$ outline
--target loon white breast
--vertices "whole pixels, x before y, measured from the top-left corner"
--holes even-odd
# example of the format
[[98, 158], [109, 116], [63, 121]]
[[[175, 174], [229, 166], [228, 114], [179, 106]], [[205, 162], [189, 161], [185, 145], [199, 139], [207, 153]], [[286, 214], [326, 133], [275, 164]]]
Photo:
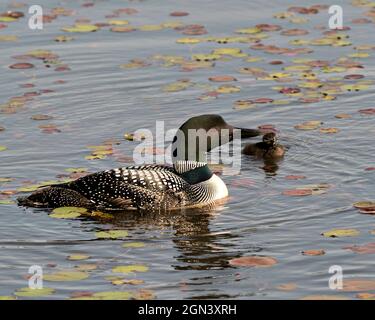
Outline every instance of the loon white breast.
[[[183, 139], [190, 129], [203, 129], [207, 131], [214, 128], [218, 130], [227, 129], [232, 133], [235, 127], [228, 125], [219, 115], [202, 115], [188, 120], [181, 126], [173, 141], [172, 150], [173, 166], [153, 165], [133, 166], [108, 170], [88, 175], [71, 182], [46, 187], [38, 190], [27, 197], [19, 199], [19, 203], [26, 206], [43, 207], [79, 206], [89, 208], [101, 208], [127, 210], [167, 210], [194, 206], [198, 205], [203, 206], [213, 203], [228, 196], [228, 191], [224, 182], [209, 169], [206, 160], [206, 152], [221, 145], [222, 140], [209, 139], [205, 145], [204, 151], [199, 145], [199, 140], [197, 136], [195, 152], [190, 152], [188, 139]], [[241, 137], [252, 137], [260, 134], [259, 130], [237, 128], [241, 130]], [[234, 136], [230, 133], [229, 141]]]

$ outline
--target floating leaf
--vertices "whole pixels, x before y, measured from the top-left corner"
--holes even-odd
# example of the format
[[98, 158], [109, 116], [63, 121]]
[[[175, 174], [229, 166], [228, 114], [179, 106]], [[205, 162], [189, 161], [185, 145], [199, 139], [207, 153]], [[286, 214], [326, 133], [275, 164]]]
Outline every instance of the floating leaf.
[[54, 293], [55, 291], [55, 289], [45, 287], [41, 289], [33, 289], [28, 287], [24, 287], [24, 288], [19, 289], [14, 292], [14, 295], [21, 297], [43, 297], [48, 296]]
[[362, 109], [358, 111], [359, 113], [369, 115], [375, 115], [375, 108], [370, 108], [368, 109]]
[[30, 118], [33, 120], [35, 120], [40, 121], [53, 119], [53, 117], [48, 115], [38, 114], [36, 115], [34, 115]]
[[349, 300], [349, 298], [345, 297], [346, 296], [332, 295], [310, 295], [302, 298], [301, 300]]
[[73, 173], [83, 173], [87, 172], [88, 169], [83, 167], [78, 167], [80, 168], [69, 168], [65, 169], [66, 172]]
[[367, 278], [369, 279], [345, 279], [343, 282], [343, 288], [342, 290], [347, 292], [356, 291], [374, 291], [375, 289], [375, 280], [371, 278]]
[[87, 212], [87, 209], [79, 207], [60, 207], [60, 208], [53, 209], [52, 214], [48, 215], [53, 218], [64, 219], [72, 219], [82, 216], [80, 215]]
[[77, 24], [71, 27], [65, 27], [60, 30], [67, 32], [81, 33], [94, 32], [100, 29], [99, 28], [99, 27], [95, 25], [85, 24]]
[[241, 90], [240, 87], [235, 86], [231, 86], [227, 85], [228, 86], [222, 86], [218, 87], [215, 91], [219, 93], [225, 94], [228, 93], [235, 93], [240, 91]]
[[138, 300], [150, 300], [155, 298], [155, 294], [151, 290], [141, 289], [134, 295], [134, 298]]
[[319, 130], [321, 133], [330, 134], [338, 133], [339, 131], [339, 129], [337, 128], [320, 128], [320, 130]]
[[129, 265], [127, 266], [118, 266], [113, 268], [112, 271], [112, 272], [117, 273], [122, 273], [126, 274], [136, 272], [146, 272], [150, 269], [147, 266], [143, 265]]
[[59, 36], [55, 37], [54, 41], [55, 40], [57, 42], [66, 42], [74, 40], [74, 38], [72, 37], [70, 37], [62, 35], [63, 36]]
[[124, 279], [118, 278], [120, 279], [115, 279], [110, 282], [114, 285], [136, 285], [143, 284], [144, 282], [143, 280], [137, 279]]
[[95, 233], [96, 237], [102, 239], [114, 239], [123, 238], [128, 236], [128, 232], [125, 230], [111, 230], [107, 231], [100, 231]]
[[13, 296], [0, 296], [0, 301], [3, 300], [17, 300], [17, 298]]
[[355, 245], [346, 247], [343, 249], [348, 249], [356, 253], [361, 254], [374, 254], [375, 252], [375, 243], [367, 243], [369, 244], [361, 245]]
[[106, 300], [127, 300], [133, 297], [133, 295], [131, 292], [119, 291], [108, 291], [106, 292], [102, 292], [94, 293], [92, 296], [93, 299]]
[[0, 42], [10, 42], [17, 41], [18, 39], [18, 37], [17, 36], [7, 35], [0, 35]]
[[89, 277], [89, 274], [85, 272], [81, 271], [73, 271], [68, 270], [64, 271], [58, 271], [54, 273], [48, 274], [44, 274], [42, 278], [46, 281], [50, 281], [54, 282], [54, 281], [58, 282], [63, 281], [78, 281], [86, 279]]
[[143, 242], [129, 242], [131, 243], [126, 243], [122, 245], [122, 247], [127, 248], [140, 248], [145, 247], [145, 243]]
[[286, 284], [282, 284], [276, 287], [278, 290], [285, 291], [293, 291], [297, 289], [297, 285], [294, 283], [284, 283]]
[[218, 54], [196, 54], [192, 56], [192, 59], [198, 61], [209, 61], [216, 60], [222, 57]]
[[232, 76], [228, 76], [225, 75], [221, 76], [214, 76], [209, 78], [210, 81], [217, 82], [225, 82], [236, 81], [237, 79]]
[[361, 202], [356, 202], [352, 205], [356, 208], [359, 209], [366, 210], [370, 211], [375, 210], [375, 202], [371, 201], [359, 201]]
[[194, 38], [181, 38], [176, 41], [176, 42], [182, 44], [193, 44], [200, 43], [201, 41], [200, 39]]
[[272, 257], [262, 256], [243, 256], [245, 257], [236, 258], [229, 260], [229, 264], [233, 266], [244, 267], [269, 267], [276, 264], [277, 260], [276, 259]]
[[299, 175], [289, 175], [284, 177], [286, 178], [284, 179], [291, 180], [296, 180], [305, 179], [306, 177], [307, 176]]
[[318, 249], [314, 250], [306, 250], [302, 251], [302, 255], [313, 256], [317, 256], [324, 255], [325, 253], [325, 251], [321, 249]]
[[323, 123], [320, 121], [307, 121], [297, 125], [293, 128], [300, 130], [314, 130], [319, 128]]
[[142, 31], [158, 31], [163, 29], [163, 26], [161, 25], [143, 25], [142, 27], [141, 25], [138, 29]]
[[34, 65], [30, 63], [17, 63], [10, 65], [9, 68], [12, 69], [27, 69], [34, 68]]
[[95, 264], [81, 264], [77, 266], [75, 266], [76, 271], [77, 270], [82, 271], [89, 271], [97, 269], [98, 266]]
[[327, 231], [322, 233], [323, 236], [328, 237], [352, 237], [357, 236], [361, 233], [358, 230], [354, 229], [333, 229], [329, 231]]
[[371, 293], [360, 293], [356, 295], [357, 298], [365, 300], [375, 300], [375, 294]]
[[290, 196], [305, 196], [312, 195], [312, 190], [306, 189], [290, 189], [282, 192], [283, 195]]
[[72, 254], [67, 257], [67, 259], [72, 261], [85, 260], [90, 258], [90, 256], [89, 255], [81, 254]]
[[125, 20], [111, 20], [107, 22], [111, 25], [121, 26], [130, 24], [129, 23], [129, 21]]
[[10, 205], [15, 204], [15, 201], [9, 200], [0, 200], [0, 205]]
[[352, 116], [348, 114], [342, 113], [343, 114], [339, 114], [335, 115], [336, 118], [341, 119], [350, 119]]
[[0, 16], [0, 22], [12, 22], [17, 21], [17, 19], [12, 17], [4, 16]]

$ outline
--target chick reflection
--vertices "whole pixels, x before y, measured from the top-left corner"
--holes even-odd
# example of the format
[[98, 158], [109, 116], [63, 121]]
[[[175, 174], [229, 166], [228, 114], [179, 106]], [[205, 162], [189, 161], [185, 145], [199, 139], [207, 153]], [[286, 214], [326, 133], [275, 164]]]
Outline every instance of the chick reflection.
[[264, 163], [263, 169], [267, 175], [276, 175], [279, 168], [278, 163], [282, 160], [285, 153], [285, 147], [278, 143], [278, 138], [274, 132], [271, 132], [264, 135], [262, 141], [254, 144], [246, 144], [242, 151], [243, 154], [253, 156], [257, 159], [262, 159]]

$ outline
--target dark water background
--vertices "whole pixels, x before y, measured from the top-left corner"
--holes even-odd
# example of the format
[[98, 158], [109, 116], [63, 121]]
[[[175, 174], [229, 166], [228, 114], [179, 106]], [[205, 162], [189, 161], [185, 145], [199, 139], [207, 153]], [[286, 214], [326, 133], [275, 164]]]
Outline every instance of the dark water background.
[[[117, 152], [130, 157], [136, 144], [122, 139], [123, 134], [142, 128], [155, 129], [155, 120], [164, 120], [167, 128], [174, 128], [193, 115], [204, 113], [219, 113], [231, 124], [253, 127], [263, 124], [274, 124], [279, 130], [282, 143], [290, 147], [276, 174], [266, 174], [261, 162], [243, 156], [241, 176], [223, 176], [232, 197], [225, 205], [207, 214], [196, 213], [138, 217], [122, 215], [109, 222], [84, 219], [67, 220], [51, 219], [44, 210], [19, 208], [16, 204], [0, 205], [0, 295], [10, 295], [19, 288], [27, 286], [26, 273], [31, 265], [41, 265], [46, 273], [74, 267], [80, 262], [67, 261], [67, 256], [76, 253], [84, 253], [92, 257], [84, 263], [98, 264], [98, 268], [90, 272], [90, 277], [82, 281], [45, 283], [57, 291], [51, 298], [66, 298], [76, 291], [151, 290], [159, 299], [223, 298], [249, 299], [268, 298], [300, 298], [307, 295], [334, 294], [355, 298], [354, 292], [336, 293], [328, 288], [329, 266], [342, 265], [345, 278], [374, 278], [374, 259], [372, 254], [359, 255], [343, 248], [349, 245], [374, 242], [374, 235], [368, 233], [375, 228], [374, 216], [361, 214], [351, 206], [356, 201], [374, 199], [374, 171], [364, 171], [375, 164], [374, 116], [361, 115], [357, 110], [374, 107], [375, 94], [372, 85], [368, 90], [340, 95], [337, 100], [303, 104], [296, 100], [286, 105], [267, 105], [245, 110], [233, 110], [234, 100], [261, 97], [284, 99], [270, 87], [281, 85], [271, 81], [257, 81], [249, 75], [241, 74], [235, 70], [247, 64], [240, 59], [219, 63], [213, 68], [184, 73], [177, 67], [164, 68], [156, 64], [146, 68], [123, 69], [119, 66], [135, 58], [147, 59], [156, 54], [188, 56], [192, 53], [208, 53], [214, 48], [224, 47], [213, 43], [203, 43], [193, 46], [176, 44], [176, 40], [185, 36], [173, 30], [147, 32], [115, 33], [106, 29], [86, 34], [72, 34], [75, 40], [61, 44], [52, 40], [63, 33], [59, 28], [72, 24], [75, 19], [84, 17], [102, 23], [111, 11], [123, 7], [139, 9], [139, 14], [121, 17], [130, 21], [132, 25], [155, 24], [170, 21], [204, 25], [211, 36], [233, 35], [236, 29], [263, 23], [278, 24], [286, 28], [301, 28], [312, 32], [306, 37], [282, 37], [274, 33], [264, 43], [290, 47], [287, 42], [292, 38], [321, 38], [321, 30], [314, 30], [313, 25], [327, 25], [328, 13], [309, 16], [310, 23], [298, 25], [271, 18], [274, 13], [285, 11], [290, 5], [310, 5], [320, 3], [315, 1], [265, 1], [99, 1], [91, 8], [82, 8], [82, 1], [37, 1], [46, 8], [61, 6], [77, 10], [76, 16], [60, 17], [40, 31], [29, 31], [25, 18], [0, 31], [0, 35], [18, 35], [18, 42], [0, 42], [0, 104], [15, 96], [39, 89], [52, 89], [56, 91], [36, 97], [16, 114], [0, 114], [0, 125], [7, 129], [0, 133], [0, 143], [9, 149], [0, 153], [0, 177], [13, 177], [14, 181], [0, 185], [1, 190], [17, 189], [25, 181], [37, 182], [54, 179], [69, 167], [86, 167], [92, 172], [126, 165], [111, 157], [101, 160], [89, 161], [84, 158], [90, 153], [86, 146], [100, 144], [107, 139], [119, 139], [122, 143], [114, 147]], [[220, 95], [219, 99], [205, 100], [196, 99], [204, 92], [198, 87], [174, 93], [161, 91], [162, 87], [181, 78], [188, 78], [196, 83], [209, 85], [208, 76], [227, 74], [236, 76], [241, 93]], [[335, 59], [354, 52], [352, 47], [313, 47], [314, 53], [292, 57], [267, 54], [249, 49], [249, 44], [229, 44], [266, 60], [250, 65], [276, 71], [283, 67], [266, 64], [271, 60], [284, 60], [288, 66], [293, 58]], [[72, 69], [68, 72], [56, 72], [43, 66], [42, 62], [32, 62], [38, 67], [27, 70], [11, 70], [7, 67], [17, 61], [11, 57], [36, 49], [50, 50]], [[364, 9], [351, 6], [350, 1], [340, 1], [344, 9], [344, 22], [353, 28], [347, 32], [354, 45], [375, 44], [374, 24], [351, 25], [351, 19], [363, 17]], [[113, 275], [111, 267], [128, 264], [148, 265], [150, 271], [131, 275], [126, 278], [145, 280], [138, 286], [114, 286], [104, 277]], [[279, 260], [275, 266], [268, 268], [234, 268], [227, 263], [232, 258], [253, 254], [271, 256]], [[303, 197], [289, 197], [281, 194], [284, 190], [319, 182], [333, 185], [325, 194]], [[328, 135], [313, 131], [297, 131], [293, 126], [306, 120], [322, 120], [326, 126], [340, 128], [340, 133]], [[34, 114], [51, 114], [55, 119], [46, 122], [55, 124], [62, 132], [54, 134], [43, 134], [37, 126], [44, 123], [29, 119]], [[95, 230], [124, 228], [130, 233], [126, 240], [97, 240]], [[320, 234], [333, 228], [354, 228], [360, 231], [359, 237], [327, 238]], [[367, 80], [375, 78], [374, 50], [368, 59], [359, 59], [366, 67], [353, 73], [362, 73]], [[302, 250], [325, 249], [326, 255], [313, 257], [301, 255]], [[121, 244], [134, 241], [146, 243], [143, 248], [124, 249]], [[178, 18], [169, 17], [169, 13], [176, 10], [189, 11], [189, 16]], [[278, 290], [277, 285], [294, 283], [298, 287], [291, 291]], [[285, 180], [286, 175], [306, 175], [303, 181]], [[351, 119], [338, 119], [334, 117], [338, 113], [352, 114]], [[20, 84], [34, 82], [38, 88], [24, 89]], [[6, 11], [9, 1], [1, 1], [0, 11]], [[53, 84], [62, 78], [66, 84]]]

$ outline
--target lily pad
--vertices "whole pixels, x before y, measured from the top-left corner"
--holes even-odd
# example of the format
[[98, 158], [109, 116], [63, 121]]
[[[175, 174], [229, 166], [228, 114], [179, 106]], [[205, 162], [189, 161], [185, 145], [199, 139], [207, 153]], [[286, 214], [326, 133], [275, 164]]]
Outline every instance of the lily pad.
[[129, 265], [127, 266], [118, 266], [113, 268], [112, 271], [112, 272], [117, 273], [122, 273], [127, 274], [137, 272], [146, 272], [150, 269], [147, 266], [143, 265]]
[[115, 239], [124, 238], [128, 236], [128, 232], [125, 230], [110, 230], [106, 231], [100, 231], [95, 233], [96, 237], [100, 239]]
[[143, 242], [129, 242], [131, 243], [126, 243], [122, 245], [122, 247], [127, 248], [140, 248], [145, 247], [145, 243]]
[[79, 207], [59, 207], [61, 208], [57, 208], [52, 211], [52, 214], [49, 215], [50, 217], [60, 219], [72, 219], [82, 216], [80, 215], [87, 212], [87, 209]]
[[85, 260], [90, 258], [90, 256], [89, 255], [81, 254], [72, 254], [67, 257], [67, 259], [72, 261]]
[[14, 292], [14, 295], [21, 297], [43, 297], [48, 296], [54, 293], [55, 291], [55, 289], [45, 287], [41, 289], [33, 289], [28, 287], [24, 287], [24, 288], [19, 289]]
[[242, 267], [269, 267], [274, 265], [278, 262], [275, 258], [266, 256], [243, 256], [245, 257], [236, 258], [229, 260], [229, 264], [233, 266]]
[[95, 25], [85, 24], [76, 24], [75, 26], [69, 27], [64, 27], [60, 30], [67, 32], [80, 33], [94, 32], [100, 29], [99, 28], [99, 27]]
[[329, 231], [327, 231], [322, 233], [323, 236], [328, 237], [354, 237], [359, 235], [360, 233], [358, 230], [354, 229], [333, 229]]
[[58, 271], [54, 273], [48, 274], [44, 274], [42, 278], [46, 281], [58, 282], [63, 281], [78, 281], [86, 279], [89, 277], [89, 274], [83, 271], [75, 271], [68, 270], [64, 271]]

